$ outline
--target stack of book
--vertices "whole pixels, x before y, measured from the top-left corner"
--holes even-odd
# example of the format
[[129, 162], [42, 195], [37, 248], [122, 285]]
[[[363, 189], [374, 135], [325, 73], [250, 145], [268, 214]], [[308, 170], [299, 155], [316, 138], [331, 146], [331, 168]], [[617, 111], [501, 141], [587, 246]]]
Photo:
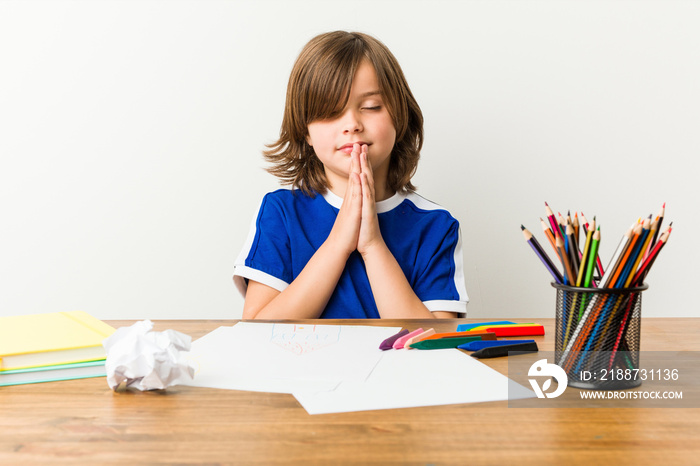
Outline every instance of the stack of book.
[[114, 328], [82, 311], [70, 311], [53, 313], [0, 317], [0, 386], [105, 376], [105, 362], [106, 354], [101, 342], [115, 332]]

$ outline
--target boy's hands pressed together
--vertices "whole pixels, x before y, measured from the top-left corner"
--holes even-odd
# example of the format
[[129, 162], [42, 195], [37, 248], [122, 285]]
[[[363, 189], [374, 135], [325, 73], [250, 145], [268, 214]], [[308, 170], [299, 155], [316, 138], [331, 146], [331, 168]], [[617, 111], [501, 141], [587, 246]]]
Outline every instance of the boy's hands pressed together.
[[335, 247], [343, 251], [347, 257], [357, 249], [358, 238], [360, 230], [362, 217], [362, 187], [360, 177], [361, 170], [359, 159], [360, 148], [359, 144], [355, 144], [350, 155], [351, 159], [351, 163], [347, 186], [341, 207], [329, 237], [333, 242]]
[[375, 199], [374, 179], [371, 166], [368, 161], [367, 146], [365, 145], [362, 152], [359, 157], [360, 161], [360, 178], [362, 190], [362, 203], [361, 222], [357, 246], [358, 252], [364, 257], [373, 248], [384, 244], [379, 227]]
[[350, 155], [351, 163], [347, 186], [341, 207], [330, 235], [337, 247], [349, 256], [355, 249], [363, 256], [374, 247], [382, 245], [383, 243], [378, 223], [375, 198], [374, 179], [367, 152], [368, 146], [355, 144]]

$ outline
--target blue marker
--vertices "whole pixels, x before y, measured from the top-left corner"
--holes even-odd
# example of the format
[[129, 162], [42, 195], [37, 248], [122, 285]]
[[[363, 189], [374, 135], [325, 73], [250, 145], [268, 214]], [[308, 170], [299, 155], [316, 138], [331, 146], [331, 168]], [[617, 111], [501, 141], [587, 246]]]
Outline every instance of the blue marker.
[[492, 347], [526, 343], [532, 343], [536, 341], [532, 340], [492, 340], [490, 341], [486, 340], [481, 341], [476, 341], [468, 342], [464, 344], [458, 346], [459, 349], [463, 349], [469, 351], [477, 351], [486, 348]]
[[456, 331], [459, 332], [464, 331], [468, 331], [474, 328], [486, 325], [493, 325], [512, 324], [516, 323], [509, 321], [496, 321], [492, 322], [487, 322], [468, 324], [459, 324]]

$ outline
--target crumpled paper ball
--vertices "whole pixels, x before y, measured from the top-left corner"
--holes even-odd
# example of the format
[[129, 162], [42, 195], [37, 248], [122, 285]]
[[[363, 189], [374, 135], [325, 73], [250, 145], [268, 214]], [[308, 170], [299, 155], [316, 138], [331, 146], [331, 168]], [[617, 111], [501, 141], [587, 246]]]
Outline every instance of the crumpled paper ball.
[[161, 389], [192, 380], [196, 369], [186, 359], [182, 351], [189, 351], [191, 347], [191, 337], [180, 332], [169, 330], [161, 332], [152, 332], [153, 324], [150, 320], [138, 321], [131, 326], [119, 328], [103, 342], [107, 355], [105, 364], [107, 376], [107, 382], [111, 389], [115, 390], [122, 382], [126, 382], [126, 387], [133, 387], [142, 390], [150, 390]]

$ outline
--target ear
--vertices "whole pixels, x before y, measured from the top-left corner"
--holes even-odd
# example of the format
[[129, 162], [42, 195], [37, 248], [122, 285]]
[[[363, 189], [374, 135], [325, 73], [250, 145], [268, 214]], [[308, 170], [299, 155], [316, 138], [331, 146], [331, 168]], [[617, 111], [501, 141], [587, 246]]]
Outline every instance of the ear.
[[312, 147], [313, 147], [313, 143], [310, 135], [307, 131], [307, 134], [305, 138], [308, 145]]

